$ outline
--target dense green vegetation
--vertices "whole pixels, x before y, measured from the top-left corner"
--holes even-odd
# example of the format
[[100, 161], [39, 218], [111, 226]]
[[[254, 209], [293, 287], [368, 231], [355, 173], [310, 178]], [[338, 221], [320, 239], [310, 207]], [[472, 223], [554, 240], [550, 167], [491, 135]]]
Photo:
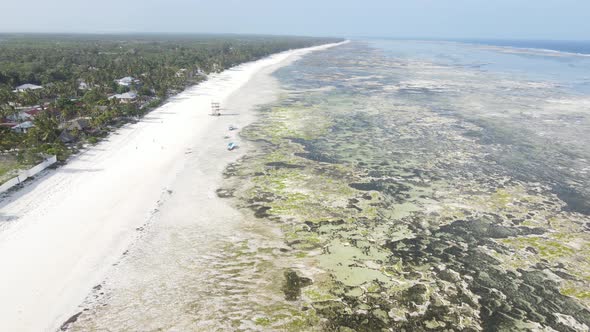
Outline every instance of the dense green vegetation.
[[[138, 116], [157, 106], [167, 97], [205, 79], [209, 73], [218, 72], [241, 63], [258, 59], [276, 52], [337, 41], [325, 38], [262, 36], [213, 35], [0, 35], [0, 118], [4, 124], [0, 129], [0, 152], [16, 154], [20, 162], [29, 162], [41, 153], [57, 154], [63, 161], [76, 145], [86, 141], [91, 143], [107, 133], [110, 128]], [[8, 123], [18, 123], [27, 120], [32, 121], [34, 126], [25, 133], [16, 133]], [[108, 96], [134, 91], [138, 95], [132, 102], [124, 103]], [[82, 130], [68, 128], [68, 122], [83, 116], [90, 125]], [[41, 111], [28, 119], [17, 118], [27, 107], [39, 104]], [[41, 85], [42, 89], [15, 91], [22, 84]], [[118, 84], [115, 80], [130, 76], [136, 79], [127, 86]], [[66, 140], [63, 135], [64, 130], [68, 131]]]

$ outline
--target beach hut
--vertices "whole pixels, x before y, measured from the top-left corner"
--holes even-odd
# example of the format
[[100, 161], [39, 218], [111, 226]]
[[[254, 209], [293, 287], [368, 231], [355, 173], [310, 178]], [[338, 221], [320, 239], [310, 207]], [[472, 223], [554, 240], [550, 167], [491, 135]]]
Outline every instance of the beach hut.
[[134, 83], [139, 83], [139, 80], [129, 76], [119, 79], [115, 80], [116, 83], [121, 86], [130, 86]]
[[13, 92], [23, 92], [29, 90], [35, 90], [42, 89], [43, 87], [38, 85], [32, 84], [28, 84], [28, 83], [16, 87], [14, 91], [13, 89]]
[[34, 127], [34, 124], [30, 121], [26, 121], [12, 127], [11, 129], [16, 132], [21, 133], [27, 133], [30, 128]]
[[117, 99], [118, 100], [122, 103], [131, 103], [135, 101], [137, 97], [137, 93], [133, 91], [132, 91], [121, 94], [116, 94], [108, 98], [109, 100], [113, 99]]

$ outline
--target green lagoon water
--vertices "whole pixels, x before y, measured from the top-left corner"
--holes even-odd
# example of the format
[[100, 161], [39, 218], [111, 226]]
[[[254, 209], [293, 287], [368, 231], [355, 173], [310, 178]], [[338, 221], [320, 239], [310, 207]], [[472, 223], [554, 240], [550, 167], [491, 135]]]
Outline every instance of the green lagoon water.
[[589, 331], [590, 324], [590, 96], [586, 91], [590, 75], [590, 58], [559, 53], [527, 52], [465, 44], [403, 41], [358, 41], [307, 56], [276, 73], [285, 91], [278, 102], [260, 108], [258, 122], [244, 129], [241, 136], [253, 143], [253, 152], [226, 169], [224, 187], [218, 192], [263, 224], [281, 229], [284, 246], [265, 262], [263, 278], [272, 278], [268, 292], [279, 294], [283, 302], [251, 302], [257, 314], [249, 318], [249, 329], [271, 330], [392, 331]]

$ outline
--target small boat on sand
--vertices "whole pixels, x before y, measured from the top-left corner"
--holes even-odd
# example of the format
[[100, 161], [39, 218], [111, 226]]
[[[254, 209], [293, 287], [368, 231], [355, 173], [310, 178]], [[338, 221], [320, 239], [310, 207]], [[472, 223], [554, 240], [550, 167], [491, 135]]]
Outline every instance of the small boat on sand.
[[234, 142], [230, 142], [229, 144], [228, 142], [227, 149], [230, 151], [235, 150], [233, 149], [237, 148], [237, 146]]

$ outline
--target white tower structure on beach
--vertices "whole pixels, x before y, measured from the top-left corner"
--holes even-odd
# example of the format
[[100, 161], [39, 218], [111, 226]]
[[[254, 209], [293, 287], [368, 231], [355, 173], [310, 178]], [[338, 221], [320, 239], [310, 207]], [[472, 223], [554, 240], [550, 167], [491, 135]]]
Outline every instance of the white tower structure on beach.
[[211, 105], [211, 115], [216, 116], [220, 116], [221, 114], [221, 110], [220, 103], [218, 102], [212, 102]]

